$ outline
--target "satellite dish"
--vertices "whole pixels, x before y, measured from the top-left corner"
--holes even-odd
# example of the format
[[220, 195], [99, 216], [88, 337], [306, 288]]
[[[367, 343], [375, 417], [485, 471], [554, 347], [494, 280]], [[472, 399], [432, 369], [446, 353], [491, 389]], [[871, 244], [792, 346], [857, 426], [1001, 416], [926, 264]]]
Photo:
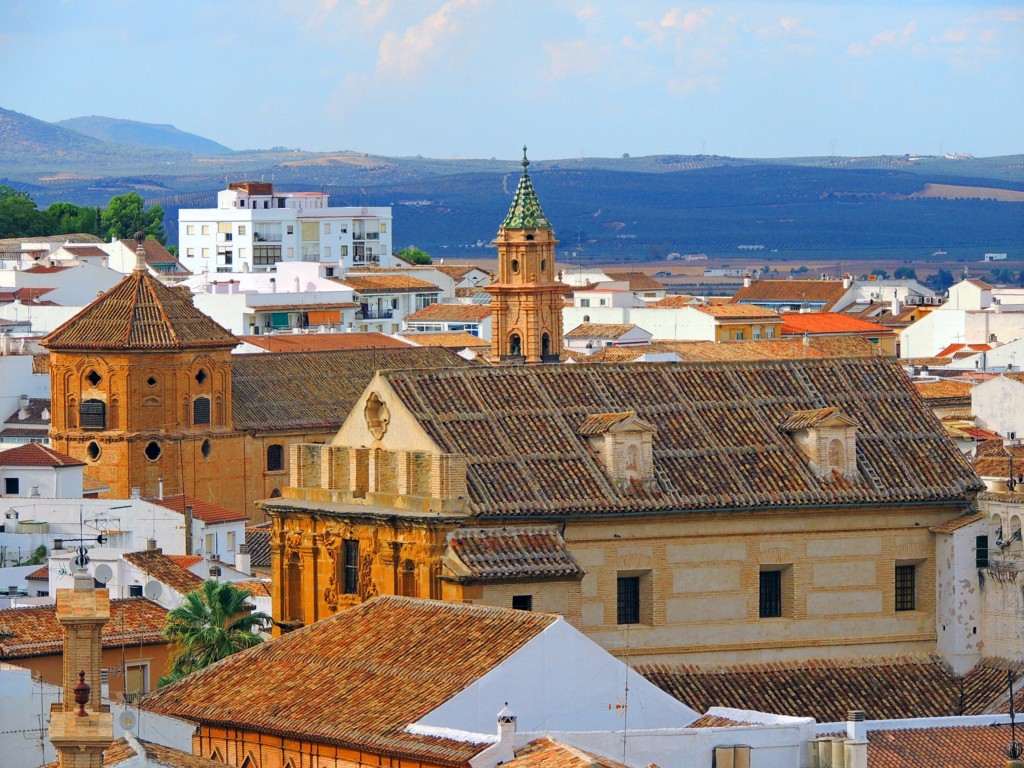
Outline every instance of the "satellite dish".
[[93, 575], [94, 579], [102, 584], [106, 584], [113, 578], [113, 572], [111, 568], [108, 564], [102, 563], [97, 565]]
[[143, 592], [144, 596], [154, 601], [159, 599], [163, 591], [162, 585], [157, 581], [151, 579], [144, 587]]
[[118, 723], [123, 730], [130, 731], [134, 728], [137, 722], [137, 718], [134, 713], [126, 709], [118, 716]]

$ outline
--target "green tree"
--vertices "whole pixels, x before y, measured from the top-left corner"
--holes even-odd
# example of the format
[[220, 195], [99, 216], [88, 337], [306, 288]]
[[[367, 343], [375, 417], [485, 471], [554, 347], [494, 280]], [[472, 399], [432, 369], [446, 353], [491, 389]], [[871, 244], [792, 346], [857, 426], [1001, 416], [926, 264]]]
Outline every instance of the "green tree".
[[252, 594], [250, 590], [240, 589], [231, 583], [206, 580], [200, 588], [187, 595], [182, 603], [168, 614], [163, 634], [172, 644], [171, 671], [157, 682], [159, 686], [168, 684], [237, 652], [260, 644], [263, 640], [258, 631], [272, 622], [270, 616], [261, 612], [249, 612], [245, 602]]
[[30, 237], [47, 234], [47, 223], [45, 215], [39, 211], [35, 202], [27, 193], [15, 189], [3, 184], [0, 188], [0, 238]]
[[945, 290], [952, 286], [955, 281], [951, 271], [944, 269], [940, 269], [926, 281], [926, 285], [934, 290]]
[[914, 268], [906, 266], [901, 266], [894, 269], [893, 277], [896, 279], [917, 280], [916, 270]]
[[164, 245], [167, 239], [163, 224], [164, 212], [161, 206], [155, 205], [146, 208], [144, 199], [135, 191], [126, 194], [113, 197], [102, 214], [101, 226], [105, 237], [117, 239], [134, 238], [139, 231], [143, 232], [146, 239], [155, 239]]
[[412, 245], [402, 249], [398, 254], [399, 257], [413, 264], [420, 265], [426, 265], [431, 264], [432, 258], [429, 254], [419, 249]]
[[888, 272], [884, 270], [880, 269], [873, 269], [870, 274], [880, 279], [888, 279]]
[[50, 205], [44, 212], [48, 222], [48, 234], [84, 233], [100, 235], [99, 211], [91, 207], [82, 207], [66, 202], [57, 202]]

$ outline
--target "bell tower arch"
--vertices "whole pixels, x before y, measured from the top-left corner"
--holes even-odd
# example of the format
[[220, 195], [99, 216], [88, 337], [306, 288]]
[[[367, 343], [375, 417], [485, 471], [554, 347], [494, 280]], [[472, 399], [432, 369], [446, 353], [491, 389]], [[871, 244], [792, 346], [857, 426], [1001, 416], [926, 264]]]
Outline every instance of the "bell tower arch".
[[558, 243], [550, 223], [542, 211], [528, 172], [529, 162], [524, 145], [522, 165], [523, 170], [509, 211], [499, 230], [494, 243], [498, 250], [499, 262], [497, 280], [484, 289], [492, 295], [492, 359], [497, 362], [526, 363], [558, 362], [562, 349], [562, 309], [565, 286], [555, 279], [555, 247]]

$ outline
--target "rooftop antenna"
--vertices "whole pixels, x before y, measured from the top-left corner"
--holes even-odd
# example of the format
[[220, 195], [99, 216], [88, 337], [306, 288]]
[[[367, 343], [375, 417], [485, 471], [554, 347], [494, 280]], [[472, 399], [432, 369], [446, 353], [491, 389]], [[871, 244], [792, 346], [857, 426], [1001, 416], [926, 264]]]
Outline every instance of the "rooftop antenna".
[[1007, 674], [1009, 693], [1009, 712], [1011, 728], [1011, 740], [1006, 751], [1008, 757], [1012, 760], [1018, 760], [1024, 753], [1024, 746], [1016, 740], [1015, 725], [1014, 695], [1013, 692], [1013, 675], [1012, 671], [1008, 669]]

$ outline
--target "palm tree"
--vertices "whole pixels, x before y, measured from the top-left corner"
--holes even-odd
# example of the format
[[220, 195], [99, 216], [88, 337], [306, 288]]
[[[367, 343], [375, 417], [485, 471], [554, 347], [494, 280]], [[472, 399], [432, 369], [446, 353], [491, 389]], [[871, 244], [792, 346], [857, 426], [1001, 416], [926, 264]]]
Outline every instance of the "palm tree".
[[157, 686], [163, 686], [235, 653], [264, 642], [258, 631], [271, 623], [271, 617], [262, 612], [250, 612], [245, 600], [253, 595], [250, 590], [237, 588], [233, 583], [206, 580], [200, 588], [187, 595], [179, 606], [169, 612], [162, 634], [173, 643], [171, 673], [160, 678]]

